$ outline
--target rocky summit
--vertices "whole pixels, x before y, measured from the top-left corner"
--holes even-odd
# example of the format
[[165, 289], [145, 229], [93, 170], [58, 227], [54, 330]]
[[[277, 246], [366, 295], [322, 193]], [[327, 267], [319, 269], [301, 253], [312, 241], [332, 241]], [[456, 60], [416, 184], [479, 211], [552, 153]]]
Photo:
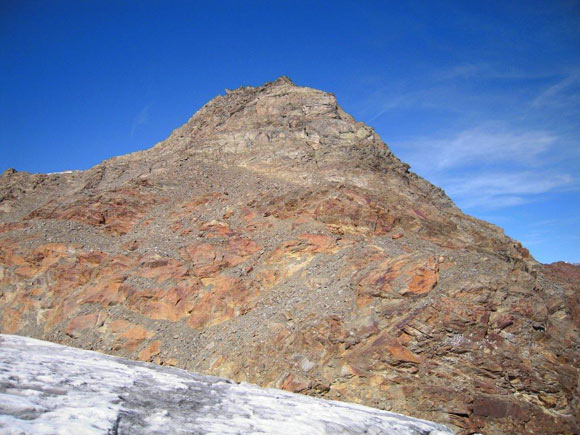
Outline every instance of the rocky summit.
[[88, 170], [53, 174], [29, 174], [7, 169], [0, 178], [0, 332], [33, 337], [69, 345], [334, 400], [353, 402], [435, 421], [462, 433], [580, 433], [580, 293], [577, 275], [558, 266], [548, 267], [537, 263], [520, 243], [506, 236], [500, 228], [463, 214], [440, 189], [411, 172], [409, 166], [396, 158], [373, 130], [341, 110], [332, 94], [295, 85], [284, 77], [259, 87], [243, 87], [214, 98], [165, 140], [148, 150], [110, 159]]

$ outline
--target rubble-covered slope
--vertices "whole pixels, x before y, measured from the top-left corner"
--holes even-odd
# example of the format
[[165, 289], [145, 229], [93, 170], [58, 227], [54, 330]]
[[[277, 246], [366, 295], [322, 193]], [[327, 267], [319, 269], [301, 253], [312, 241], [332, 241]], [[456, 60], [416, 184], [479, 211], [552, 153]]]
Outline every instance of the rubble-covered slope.
[[296, 86], [285, 77], [260, 87], [244, 87], [213, 99], [164, 141], [149, 150], [107, 160], [90, 170], [48, 175], [5, 171], [0, 180], [0, 330], [196, 371], [331, 399], [355, 402], [445, 423], [463, 432], [524, 433], [573, 433], [579, 431], [579, 294], [577, 284], [565, 285], [544, 270], [519, 243], [505, 236], [501, 229], [463, 214], [441, 190], [412, 173], [389, 150], [372, 129], [344, 113], [330, 93]]
[[210, 434], [268, 433], [283, 434], [352, 434], [441, 435], [453, 433], [441, 425], [363, 406], [323, 400], [272, 389], [264, 389], [248, 384], [236, 384], [228, 380], [190, 373], [182, 370], [128, 360], [17, 336], [0, 335], [0, 428], [3, 434], [33, 433], [38, 434], [72, 433], [95, 434], [165, 434], [169, 433]]

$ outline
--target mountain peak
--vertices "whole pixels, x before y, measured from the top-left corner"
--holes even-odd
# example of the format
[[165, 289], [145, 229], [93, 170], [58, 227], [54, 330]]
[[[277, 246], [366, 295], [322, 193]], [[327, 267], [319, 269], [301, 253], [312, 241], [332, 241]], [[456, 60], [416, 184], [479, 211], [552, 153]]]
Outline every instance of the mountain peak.
[[212, 99], [170, 137], [150, 150], [115, 158], [87, 171], [48, 175], [19, 173], [0, 177], [0, 283], [5, 296], [0, 299], [0, 332], [23, 334], [74, 345], [327, 398], [354, 401], [447, 423], [460, 432], [500, 433], [580, 433], [577, 416], [580, 394], [570, 387], [579, 379], [580, 338], [575, 313], [580, 312], [576, 276], [569, 267], [541, 267], [521, 244], [506, 236], [501, 229], [463, 214], [440, 189], [409, 171], [389, 150], [372, 128], [348, 116], [331, 93], [291, 84], [285, 77], [258, 87], [243, 87]]
[[271, 85], [276, 86], [287, 85], [296, 86], [292, 80], [287, 76], [286, 75], [282, 75], [272, 82], [270, 82]]
[[374, 170], [406, 172], [408, 167], [399, 161], [371, 127], [357, 121], [339, 106], [333, 94], [312, 88], [297, 86], [286, 76], [282, 76], [273, 81], [257, 87], [246, 86], [226, 91], [226, 95], [217, 96], [201, 108], [190, 120], [156, 148], [165, 154], [172, 153], [181, 156], [185, 154], [205, 155], [209, 159], [219, 158], [222, 162], [243, 167], [275, 172], [278, 176], [294, 179], [297, 171], [303, 172], [307, 167], [308, 178], [341, 180], [348, 174], [347, 167], [370, 168]]

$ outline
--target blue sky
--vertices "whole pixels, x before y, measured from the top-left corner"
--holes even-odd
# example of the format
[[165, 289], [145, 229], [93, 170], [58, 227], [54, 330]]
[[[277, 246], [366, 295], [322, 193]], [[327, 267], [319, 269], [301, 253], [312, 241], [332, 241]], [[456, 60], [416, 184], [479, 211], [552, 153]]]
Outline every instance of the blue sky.
[[347, 112], [374, 127], [391, 149], [415, 171], [443, 188], [465, 212], [504, 227], [507, 234], [523, 242], [538, 260], [580, 262], [580, 1], [395, 2], [351, 1], [53, 1], [0, 0], [0, 171], [10, 167], [36, 173], [88, 168], [109, 157], [151, 147], [184, 122], [207, 101], [228, 88], [261, 84], [287, 74], [298, 84], [332, 91]]

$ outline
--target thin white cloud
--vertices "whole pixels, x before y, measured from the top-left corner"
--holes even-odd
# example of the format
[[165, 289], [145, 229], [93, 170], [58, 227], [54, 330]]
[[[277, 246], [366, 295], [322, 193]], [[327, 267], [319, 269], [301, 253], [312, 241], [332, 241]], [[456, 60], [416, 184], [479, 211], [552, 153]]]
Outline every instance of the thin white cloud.
[[537, 107], [552, 103], [560, 103], [562, 99], [567, 100], [569, 96], [563, 94], [563, 91], [567, 90], [575, 85], [580, 83], [580, 72], [577, 71], [570, 74], [556, 84], [552, 85], [540, 93], [532, 102], [532, 106]]
[[432, 79], [435, 81], [452, 81], [456, 79], [462, 79], [492, 74], [492, 69], [488, 64], [478, 63], [477, 64], [471, 63], [466, 63], [462, 64], [458, 64], [451, 67], [439, 70], [432, 73]]
[[[406, 109], [440, 109], [444, 104], [444, 95], [448, 91], [444, 88], [433, 87], [428, 89], [423, 89], [395, 94], [387, 89], [384, 89], [376, 92], [368, 98], [364, 104], [367, 108], [366, 110], [374, 109], [374, 114], [363, 120], [370, 125], [388, 111]], [[452, 111], [454, 108], [447, 105], [446, 110]]]
[[475, 195], [477, 196], [463, 197], [459, 197], [456, 201], [461, 208], [468, 210], [472, 209], [487, 210], [494, 210], [526, 204], [530, 202], [530, 200], [519, 196], [499, 195], [493, 196]]
[[537, 232], [529, 232], [524, 234], [521, 241], [525, 246], [533, 247], [534, 246], [540, 245], [549, 240], [553, 241], [554, 237], [553, 235], [546, 232], [541, 232], [535, 231]]
[[136, 131], [138, 127], [147, 123], [149, 119], [149, 115], [150, 105], [149, 103], [148, 105], [144, 106], [138, 114], [134, 117], [130, 134], [131, 138], [133, 138]]
[[494, 209], [519, 205], [536, 200], [538, 195], [570, 187], [574, 183], [574, 179], [570, 175], [533, 171], [521, 171], [517, 172], [483, 172], [476, 175], [468, 175], [451, 177], [442, 181], [448, 194], [455, 198], [461, 207], [468, 208]]
[[422, 151], [429, 150], [429, 165], [435, 165], [439, 169], [444, 169], [464, 167], [475, 164], [479, 165], [502, 162], [510, 162], [525, 163], [531, 165], [537, 163], [538, 156], [548, 150], [552, 144], [556, 141], [556, 137], [546, 132], [541, 131], [523, 132], [511, 132], [497, 126], [489, 125], [485, 127], [479, 127], [462, 131], [450, 138], [442, 140], [420, 140], [414, 144]]
[[574, 162], [580, 155], [580, 150], [577, 146], [577, 124], [572, 121], [580, 104], [580, 66], [569, 69], [549, 65], [533, 70], [512, 69], [487, 63], [464, 63], [433, 71], [424, 71], [397, 82], [383, 82], [384, 86], [362, 100], [363, 111], [368, 114], [367, 123], [377, 122], [380, 126], [385, 114], [404, 111], [410, 118], [424, 116], [440, 121], [427, 123], [434, 130], [427, 136], [412, 136], [412, 131], [401, 134], [401, 140], [391, 139], [389, 145], [397, 155], [410, 164], [413, 170], [445, 189], [460, 207], [477, 212], [517, 206], [550, 197], [553, 193], [580, 189], [580, 180], [576, 173]]
[[[364, 122], [373, 123], [389, 111], [405, 109], [438, 109], [458, 115], [493, 110], [504, 110], [503, 117], [526, 112], [530, 110], [535, 113], [541, 112], [549, 106], [553, 109], [577, 107], [579, 102], [580, 66], [566, 70], [548, 67], [532, 71], [515, 69], [486, 63], [465, 63], [422, 73], [392, 82], [383, 82], [382, 88], [378, 83], [372, 87], [376, 90], [361, 101], [362, 111], [366, 113]], [[545, 88], [530, 89], [538, 82], [547, 83], [557, 77], [561, 79], [557, 82]], [[488, 86], [486, 92], [481, 92], [482, 83]], [[497, 87], [497, 83], [502, 83], [504, 87]], [[510, 92], [504, 88], [515, 89]]]
[[480, 192], [486, 195], [511, 194], [534, 194], [543, 193], [558, 187], [570, 184], [573, 180], [571, 176], [567, 175], [539, 174], [535, 172], [501, 173], [494, 172], [467, 178], [467, 177], [458, 178], [450, 181], [450, 193], [458, 195], [470, 194], [474, 192]]
[[464, 209], [490, 210], [520, 205], [537, 200], [538, 196], [550, 192], [579, 187], [575, 178], [566, 173], [557, 172], [546, 167], [546, 156], [551, 154], [559, 139], [556, 135], [541, 130], [523, 132], [511, 131], [504, 125], [497, 123], [489, 123], [484, 125], [465, 130], [446, 138], [441, 138], [434, 140], [424, 138], [405, 144], [394, 144], [400, 151], [404, 160], [408, 161], [417, 172], [439, 185]]

